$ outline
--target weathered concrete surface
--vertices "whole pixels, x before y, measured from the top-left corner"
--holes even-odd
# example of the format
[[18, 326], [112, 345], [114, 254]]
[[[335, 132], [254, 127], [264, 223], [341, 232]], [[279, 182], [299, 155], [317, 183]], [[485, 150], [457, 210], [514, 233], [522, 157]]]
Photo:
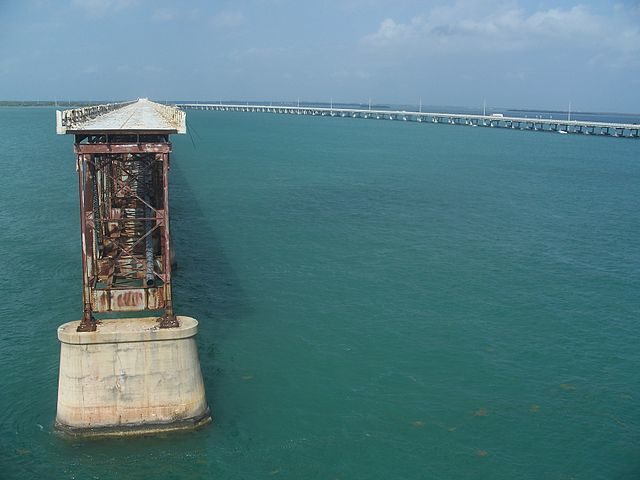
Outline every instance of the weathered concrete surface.
[[138, 132], [153, 131], [182, 134], [186, 133], [186, 116], [185, 112], [175, 107], [165, 105], [150, 101], [146, 97], [133, 102], [127, 102], [92, 106], [56, 112], [56, 130], [58, 134], [90, 132], [119, 132], [134, 131]]
[[84, 435], [119, 435], [196, 427], [211, 420], [206, 399], [195, 339], [198, 322], [190, 317], [178, 316], [179, 328], [159, 329], [155, 318], [140, 318], [109, 320], [102, 321], [95, 332], [76, 332], [79, 321], [67, 323], [58, 327], [58, 337], [61, 343], [61, 352], [56, 427], [66, 432]]

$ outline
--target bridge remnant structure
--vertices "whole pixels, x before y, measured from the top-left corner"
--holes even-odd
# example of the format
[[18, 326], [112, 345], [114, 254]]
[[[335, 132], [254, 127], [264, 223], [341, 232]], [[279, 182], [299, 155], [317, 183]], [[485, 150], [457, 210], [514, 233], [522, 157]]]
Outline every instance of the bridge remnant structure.
[[[56, 425], [63, 430], [76, 434], [125, 434], [196, 426], [210, 420], [195, 343], [198, 321], [189, 317], [176, 316], [173, 306], [171, 275], [172, 253], [169, 213], [169, 156], [171, 152], [170, 134], [186, 133], [186, 113], [176, 108], [141, 99], [137, 101], [93, 106], [57, 112], [57, 134], [74, 134], [79, 191], [83, 278], [83, 315], [80, 321], [70, 322], [59, 327], [57, 336], [61, 342], [61, 355]], [[95, 313], [124, 315], [136, 313], [130, 318], [96, 320]]]

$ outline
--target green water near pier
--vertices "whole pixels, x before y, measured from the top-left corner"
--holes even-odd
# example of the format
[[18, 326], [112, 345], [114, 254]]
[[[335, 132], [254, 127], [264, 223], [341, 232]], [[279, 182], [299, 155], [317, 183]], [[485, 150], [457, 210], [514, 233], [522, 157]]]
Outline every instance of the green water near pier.
[[81, 303], [77, 184], [71, 138], [54, 135], [54, 109], [0, 109], [0, 185], [0, 293], [0, 362], [0, 478], [317, 479], [632, 479], [640, 477], [640, 397], [638, 324], [640, 311], [640, 142], [632, 140], [383, 121], [221, 112], [187, 112], [192, 136], [173, 136], [171, 204], [178, 265], [174, 290], [177, 312], [200, 320], [199, 353], [215, 423], [196, 432], [133, 439], [86, 441], [61, 439], [54, 431], [58, 359], [57, 325], [80, 317]]

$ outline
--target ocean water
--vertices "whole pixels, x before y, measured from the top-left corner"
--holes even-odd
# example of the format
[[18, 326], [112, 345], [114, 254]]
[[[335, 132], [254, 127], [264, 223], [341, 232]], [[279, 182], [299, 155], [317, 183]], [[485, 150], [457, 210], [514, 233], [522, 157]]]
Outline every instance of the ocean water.
[[178, 313], [200, 319], [199, 352], [214, 423], [198, 431], [133, 439], [70, 441], [54, 432], [59, 347], [56, 337], [57, 325], [80, 317], [81, 305], [77, 184], [71, 138], [54, 135], [54, 109], [0, 108], [0, 271], [0, 364], [0, 478], [167, 479], [640, 479], [640, 353], [638, 333], [640, 314], [640, 143], [634, 140], [382, 121], [240, 113], [188, 111], [191, 136], [175, 136], [171, 175], [171, 203], [178, 264], [174, 291]]

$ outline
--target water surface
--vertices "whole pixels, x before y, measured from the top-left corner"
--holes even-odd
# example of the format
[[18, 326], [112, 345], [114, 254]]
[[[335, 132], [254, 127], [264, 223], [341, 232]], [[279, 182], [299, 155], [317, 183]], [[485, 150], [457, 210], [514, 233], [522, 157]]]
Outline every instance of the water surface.
[[178, 262], [175, 283], [176, 312], [200, 319], [199, 353], [215, 423], [197, 432], [136, 439], [93, 441], [64, 440], [54, 430], [58, 359], [57, 326], [80, 316], [81, 304], [77, 184], [71, 137], [55, 136], [53, 109], [1, 108], [0, 205], [1, 329], [0, 464], [2, 478], [257, 478], [628, 479], [640, 477], [640, 390], [637, 328], [640, 309], [640, 221], [640, 143], [633, 140], [399, 122], [221, 112], [187, 112], [192, 135], [173, 137], [171, 204]]

